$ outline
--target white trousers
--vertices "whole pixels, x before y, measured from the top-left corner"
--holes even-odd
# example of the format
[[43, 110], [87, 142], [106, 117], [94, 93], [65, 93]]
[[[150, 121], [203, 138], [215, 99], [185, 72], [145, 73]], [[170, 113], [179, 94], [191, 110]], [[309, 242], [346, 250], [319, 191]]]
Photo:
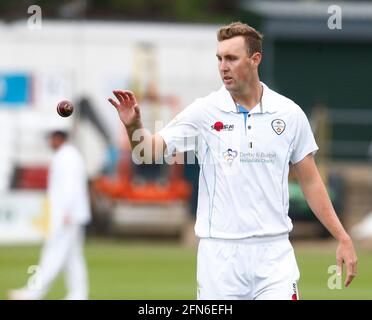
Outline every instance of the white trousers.
[[289, 241], [288, 235], [280, 236], [232, 240], [203, 238], [199, 241], [197, 264], [198, 300], [232, 300], [236, 299], [243, 300], [298, 300], [297, 284], [300, 275], [292, 246]]
[[88, 299], [88, 281], [83, 249], [85, 236], [84, 227], [80, 225], [71, 225], [61, 227], [51, 238], [47, 240], [43, 247], [38, 270], [33, 285], [29, 285], [25, 291], [26, 298], [38, 300], [44, 297], [59, 274], [63, 270], [65, 274], [65, 282], [67, 291], [67, 295], [65, 299], [72, 300], [83, 300]]

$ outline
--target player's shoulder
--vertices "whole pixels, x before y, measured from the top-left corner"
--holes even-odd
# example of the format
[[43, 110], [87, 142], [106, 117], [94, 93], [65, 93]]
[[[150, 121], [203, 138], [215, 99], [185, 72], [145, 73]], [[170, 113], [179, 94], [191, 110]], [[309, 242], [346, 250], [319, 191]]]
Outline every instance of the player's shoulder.
[[204, 96], [199, 97], [195, 99], [192, 103], [185, 108], [188, 112], [191, 112], [196, 113], [200, 116], [214, 108], [217, 104], [218, 105], [221, 100], [222, 94], [221, 89], [219, 89], [211, 92]]
[[226, 103], [227, 99], [229, 101], [231, 100], [231, 96], [229, 92], [225, 87], [223, 84], [220, 88], [209, 93], [209, 94], [202, 98], [205, 101], [210, 104], [214, 105], [224, 103]]
[[286, 112], [294, 115], [303, 112], [302, 108], [294, 101], [291, 99], [285, 96], [270, 88], [265, 85], [265, 89], [269, 92], [267, 92], [268, 100], [274, 105], [282, 112]]
[[78, 150], [73, 144], [67, 143], [61, 148], [61, 149], [59, 153], [60, 157], [60, 158], [64, 158], [65, 160], [70, 159], [76, 159], [80, 160], [81, 156], [80, 152]]
[[78, 152], [76, 147], [72, 144], [70, 143], [66, 143], [62, 146], [61, 151], [63, 151], [65, 153], [76, 153]]
[[[195, 103], [199, 106], [201, 110], [207, 111], [214, 112], [219, 109], [224, 110], [226, 106], [230, 106], [233, 101], [230, 94], [223, 85], [218, 89], [213, 91], [206, 95], [195, 100]], [[215, 108], [218, 107], [217, 109]]]

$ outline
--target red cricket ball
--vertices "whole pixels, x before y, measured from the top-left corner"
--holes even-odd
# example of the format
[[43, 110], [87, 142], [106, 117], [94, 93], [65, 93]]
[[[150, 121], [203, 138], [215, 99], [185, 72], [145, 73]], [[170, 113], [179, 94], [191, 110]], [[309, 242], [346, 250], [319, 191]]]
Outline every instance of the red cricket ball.
[[57, 106], [57, 111], [59, 115], [63, 117], [67, 117], [71, 115], [72, 114], [74, 109], [73, 105], [70, 101], [66, 100], [62, 100], [64, 101], [59, 102]]

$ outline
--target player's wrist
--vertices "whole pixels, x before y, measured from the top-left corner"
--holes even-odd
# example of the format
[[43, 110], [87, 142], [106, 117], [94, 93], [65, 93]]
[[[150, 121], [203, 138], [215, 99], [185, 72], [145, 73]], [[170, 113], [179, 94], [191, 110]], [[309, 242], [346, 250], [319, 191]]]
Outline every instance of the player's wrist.
[[344, 234], [340, 237], [336, 239], [340, 242], [339, 243], [347, 244], [351, 242], [352, 242], [352, 241], [351, 237], [347, 234], [346, 233]]
[[143, 126], [141, 120], [138, 120], [134, 122], [129, 124], [124, 124], [127, 131], [130, 132], [134, 132], [134, 131], [139, 129], [143, 129]]

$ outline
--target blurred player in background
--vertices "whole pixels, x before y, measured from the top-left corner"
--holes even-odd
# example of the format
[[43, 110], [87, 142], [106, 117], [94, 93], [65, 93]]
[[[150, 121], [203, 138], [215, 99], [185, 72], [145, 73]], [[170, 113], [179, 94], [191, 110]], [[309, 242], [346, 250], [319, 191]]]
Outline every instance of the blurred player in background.
[[[297, 104], [269, 88], [259, 80], [258, 69], [262, 56], [262, 35], [253, 28], [241, 23], [234, 23], [220, 29], [217, 34], [218, 40], [217, 55], [219, 70], [224, 85], [217, 91], [192, 103], [159, 132], [153, 136], [143, 128], [140, 111], [136, 98], [132, 92], [123, 90], [112, 91], [118, 100], [109, 98], [109, 102], [116, 108], [129, 136], [136, 158], [143, 156], [145, 161], [161, 158], [165, 152], [167, 156], [175, 152], [196, 151], [200, 167], [197, 219], [195, 227], [196, 235], [200, 238], [197, 265], [198, 299], [298, 299], [297, 284], [299, 273], [294, 253], [288, 235], [293, 228], [288, 213], [288, 175], [290, 162], [294, 168], [305, 196], [313, 212], [338, 242], [336, 257], [338, 266], [346, 265], [347, 272], [345, 286], [349, 285], [357, 271], [357, 259], [352, 241], [338, 219], [316, 166], [313, 155], [318, 149], [306, 115]], [[132, 139], [134, 133], [139, 133], [144, 139]]]
[[41, 254], [41, 258], [34, 286], [8, 291], [9, 299], [20, 300], [35, 300], [42, 299], [62, 269], [65, 273], [65, 281], [67, 289], [66, 299], [73, 300], [83, 300], [88, 299], [88, 279], [83, 250], [85, 233], [85, 225], [90, 221], [91, 215], [86, 172], [82, 157], [77, 149], [68, 142], [68, 134], [63, 131], [53, 131], [50, 136], [50, 145], [55, 152], [49, 169], [48, 190], [48, 195], [50, 206], [50, 232]]

